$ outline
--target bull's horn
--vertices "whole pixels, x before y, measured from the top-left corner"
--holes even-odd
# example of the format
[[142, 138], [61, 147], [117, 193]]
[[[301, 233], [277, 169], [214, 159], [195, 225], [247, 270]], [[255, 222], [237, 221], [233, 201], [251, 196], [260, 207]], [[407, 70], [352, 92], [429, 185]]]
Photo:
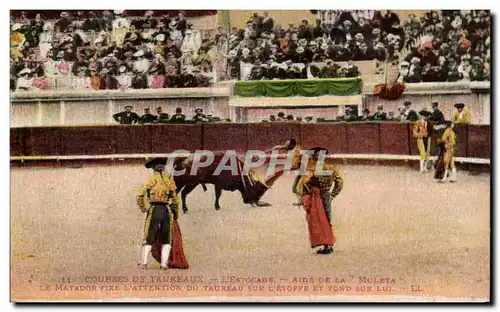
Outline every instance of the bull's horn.
[[270, 176], [266, 178], [265, 182], [266, 186], [271, 187], [278, 178], [284, 174], [284, 171], [280, 169], [280, 170], [277, 171]]

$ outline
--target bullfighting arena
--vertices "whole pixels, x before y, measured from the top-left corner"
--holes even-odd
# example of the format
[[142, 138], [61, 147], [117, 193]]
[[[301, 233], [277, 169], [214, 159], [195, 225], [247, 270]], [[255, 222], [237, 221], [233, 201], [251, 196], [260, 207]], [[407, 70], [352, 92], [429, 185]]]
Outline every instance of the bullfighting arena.
[[239, 192], [222, 192], [221, 211], [215, 211], [213, 186], [209, 185], [206, 194], [199, 185], [188, 197], [189, 214], [181, 215], [179, 222], [182, 232], [185, 252], [190, 265], [190, 269], [161, 271], [155, 261], [147, 271], [138, 268], [144, 217], [134, 202], [137, 189], [152, 173], [140, 165], [84, 166], [80, 168], [11, 168], [11, 270], [12, 300], [135, 300], [139, 297], [155, 300], [330, 300], [427, 300], [441, 300], [472, 300], [485, 301], [489, 298], [490, 258], [490, 176], [458, 171], [458, 183], [437, 184], [430, 173], [422, 174], [407, 167], [347, 165], [341, 167], [345, 188], [333, 202], [333, 227], [337, 242], [332, 255], [318, 255], [310, 248], [304, 210], [292, 204], [297, 200], [290, 191], [294, 176], [282, 176], [261, 199], [272, 206], [253, 208], [242, 203]]

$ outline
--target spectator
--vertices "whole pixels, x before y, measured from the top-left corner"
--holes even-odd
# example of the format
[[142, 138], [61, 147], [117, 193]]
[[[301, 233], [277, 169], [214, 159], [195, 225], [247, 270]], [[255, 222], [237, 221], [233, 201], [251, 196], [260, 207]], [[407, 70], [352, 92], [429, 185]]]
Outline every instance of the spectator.
[[358, 120], [358, 116], [355, 113], [349, 106], [345, 107], [345, 113], [344, 115], [339, 117], [339, 120], [341, 120], [349, 122], [356, 121]]
[[321, 77], [324, 78], [335, 78], [339, 77], [339, 73], [338, 72], [340, 68], [340, 66], [332, 61], [333, 60], [327, 60], [326, 62], [326, 66], [324, 67], [323, 68], [321, 72]]
[[157, 122], [164, 123], [165, 123], [169, 120], [169, 116], [168, 113], [164, 113], [162, 110], [162, 107], [157, 107], [156, 110], [157, 114], [156, 118]]
[[84, 90], [91, 87], [90, 85], [90, 81], [89, 77], [86, 76], [87, 72], [87, 68], [85, 67], [75, 67], [77, 68], [76, 72], [72, 73], [76, 76], [73, 80], [73, 88], [76, 90]]
[[185, 122], [186, 117], [183, 113], [182, 115], [182, 109], [181, 107], [177, 107], [174, 116], [173, 114], [169, 122], [176, 123], [181, 123]]
[[125, 111], [112, 115], [114, 119], [121, 124], [135, 124], [139, 122], [140, 118], [135, 112], [132, 112], [133, 107], [129, 105], [125, 106]]
[[387, 118], [386, 120], [389, 121], [400, 121], [399, 119], [395, 117], [395, 113], [392, 111], [390, 111], [389, 113], [388, 111]]
[[271, 122], [276, 122], [277, 120], [276, 121], [276, 116], [274, 115], [270, 115], [269, 120]]
[[435, 124], [436, 124], [441, 121], [445, 120], [444, 115], [439, 109], [438, 104], [439, 106], [438, 102], [432, 102], [432, 107], [433, 111], [430, 117], [430, 120]]
[[306, 116], [305, 121], [305, 123], [313, 123], [314, 121], [313, 117], [311, 116]]
[[195, 116], [194, 114], [193, 120], [195, 123], [198, 122], [207, 122], [208, 120], [207, 116], [203, 114], [203, 110], [201, 108], [197, 108], [195, 111]]
[[404, 102], [405, 114], [405, 120], [407, 120], [411, 122], [414, 122], [418, 120], [418, 115], [416, 111], [411, 108], [411, 103], [410, 101], [406, 101]]
[[150, 109], [149, 107], [145, 107], [144, 110], [144, 115], [141, 116], [139, 120], [139, 124], [145, 124], [152, 123], [157, 120], [157, 117], [150, 113]]
[[70, 26], [71, 22], [69, 18], [69, 14], [66, 12], [62, 12], [60, 15], [60, 19], [57, 20], [55, 24], [55, 27], [59, 32], [64, 33], [66, 29]]
[[400, 122], [401, 121], [403, 122], [408, 120], [408, 114], [405, 107], [404, 106], [399, 108], [398, 109], [399, 114], [398, 118]]
[[89, 31], [99, 32], [101, 29], [101, 25], [97, 19], [95, 13], [91, 11], [91, 12], [88, 13], [88, 17], [83, 24], [83, 30], [88, 32]]
[[119, 73], [116, 78], [117, 78], [117, 85], [118, 89], [122, 90], [126, 90], [130, 88], [132, 84], [132, 75], [131, 75], [129, 67], [125, 66], [126, 65], [121, 65], [119, 68]]
[[278, 112], [277, 119], [278, 122], [281, 122], [286, 121], [286, 120], [284, 112]]
[[366, 108], [362, 110], [362, 115], [363, 116], [359, 117], [359, 121], [371, 121], [372, 119], [372, 117], [370, 115], [370, 110]]
[[18, 75], [19, 77], [17, 80], [16, 87], [16, 91], [30, 91], [32, 88], [32, 83], [33, 81], [31, 75], [31, 70], [28, 68], [24, 68], [24, 69], [20, 71]]
[[381, 104], [380, 103], [377, 107], [377, 112], [372, 116], [372, 120], [377, 121], [383, 121], [387, 120], [387, 115], [383, 110], [383, 105]]
[[346, 62], [348, 63], [341, 69], [342, 73], [341, 72], [341, 77], [358, 77], [360, 74], [359, 69], [354, 64], [352, 60]]

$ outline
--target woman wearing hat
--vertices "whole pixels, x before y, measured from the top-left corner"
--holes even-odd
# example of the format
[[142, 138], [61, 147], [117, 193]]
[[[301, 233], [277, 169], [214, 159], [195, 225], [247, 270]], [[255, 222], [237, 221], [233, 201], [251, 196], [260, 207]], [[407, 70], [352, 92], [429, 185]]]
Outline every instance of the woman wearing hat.
[[59, 19], [55, 22], [54, 27], [56, 29], [61, 33], [65, 31], [66, 29], [71, 23], [69, 20], [69, 14], [66, 12], [61, 12], [60, 15], [60, 19]]
[[142, 258], [140, 264], [142, 268], [147, 268], [149, 257], [153, 244], [158, 241], [161, 246], [160, 257], [160, 269], [168, 269], [168, 262], [172, 248], [172, 231], [174, 227], [174, 223], [178, 217], [178, 202], [175, 183], [173, 177], [165, 171], [167, 158], [154, 158], [144, 165], [146, 168], [154, 170], [154, 174], [139, 190], [137, 198], [137, 203], [142, 212], [147, 212], [144, 237], [141, 253]]
[[322, 172], [318, 173], [317, 167], [319, 157], [326, 155], [328, 150], [321, 147], [317, 147], [310, 150], [312, 156], [309, 160], [305, 171], [299, 180], [296, 187], [296, 192], [300, 194], [303, 207], [306, 212], [306, 218], [308, 225], [311, 248], [322, 246], [324, 248], [317, 250], [317, 254], [330, 254], [333, 250], [335, 239], [331, 223], [331, 200], [339, 194], [343, 187], [343, 179], [334, 167], [328, 164], [322, 163]]
[[112, 28], [113, 28], [111, 36], [112, 36], [112, 40], [115, 41], [118, 46], [121, 46], [130, 27], [130, 22], [127, 18], [123, 17], [123, 11], [119, 10], [115, 10], [114, 12], [116, 16], [115, 20], [112, 23]]
[[451, 121], [442, 121], [438, 123], [437, 127], [445, 128], [445, 129], [441, 138], [436, 141], [440, 149], [439, 155], [437, 160], [434, 178], [438, 180], [438, 182], [444, 182], [448, 181], [448, 176], [450, 182], [456, 182], [456, 169], [455, 165], [456, 143], [456, 136], [453, 130], [453, 125]]
[[458, 103], [453, 106], [458, 109], [457, 110], [454, 114], [452, 120], [454, 124], [470, 124], [471, 120], [470, 112], [468, 108], [462, 103]]
[[16, 91], [28, 91], [32, 89], [32, 85], [33, 79], [29, 76], [31, 75], [31, 71], [29, 68], [25, 68], [18, 73], [19, 78], [17, 80], [16, 87]]
[[123, 91], [127, 90], [131, 87], [132, 81], [132, 76], [129, 70], [126, 65], [121, 65], [118, 69], [117, 81], [118, 85], [118, 89]]
[[413, 137], [417, 139], [417, 146], [419, 151], [420, 159], [420, 173], [424, 173], [427, 172], [427, 162], [430, 155], [431, 142], [432, 124], [429, 118], [432, 114], [426, 110], [421, 110], [419, 113], [422, 118], [416, 121], [413, 127]]

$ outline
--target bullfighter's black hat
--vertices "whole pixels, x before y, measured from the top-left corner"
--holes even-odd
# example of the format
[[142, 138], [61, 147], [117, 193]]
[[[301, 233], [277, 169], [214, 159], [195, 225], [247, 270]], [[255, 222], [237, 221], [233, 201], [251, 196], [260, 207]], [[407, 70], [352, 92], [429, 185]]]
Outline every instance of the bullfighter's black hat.
[[166, 165], [167, 159], [168, 158], [154, 158], [150, 160], [144, 166], [148, 169], [155, 169], [153, 168], [157, 165], [163, 164], [161, 165]]
[[456, 108], [460, 108], [458, 109], [464, 108], [465, 105], [462, 103], [458, 103], [453, 106]]
[[313, 152], [313, 155], [318, 155], [321, 151], [325, 151], [325, 154], [328, 154], [328, 149], [327, 149], [323, 147], [315, 147], [311, 149], [308, 149]]
[[421, 110], [419, 113], [421, 116], [428, 117], [431, 115], [432, 115], [432, 113], [426, 110]]
[[444, 120], [439, 120], [441, 121], [437, 121], [436, 124], [437, 125], [446, 125], [448, 126], [452, 124], [452, 121]]

